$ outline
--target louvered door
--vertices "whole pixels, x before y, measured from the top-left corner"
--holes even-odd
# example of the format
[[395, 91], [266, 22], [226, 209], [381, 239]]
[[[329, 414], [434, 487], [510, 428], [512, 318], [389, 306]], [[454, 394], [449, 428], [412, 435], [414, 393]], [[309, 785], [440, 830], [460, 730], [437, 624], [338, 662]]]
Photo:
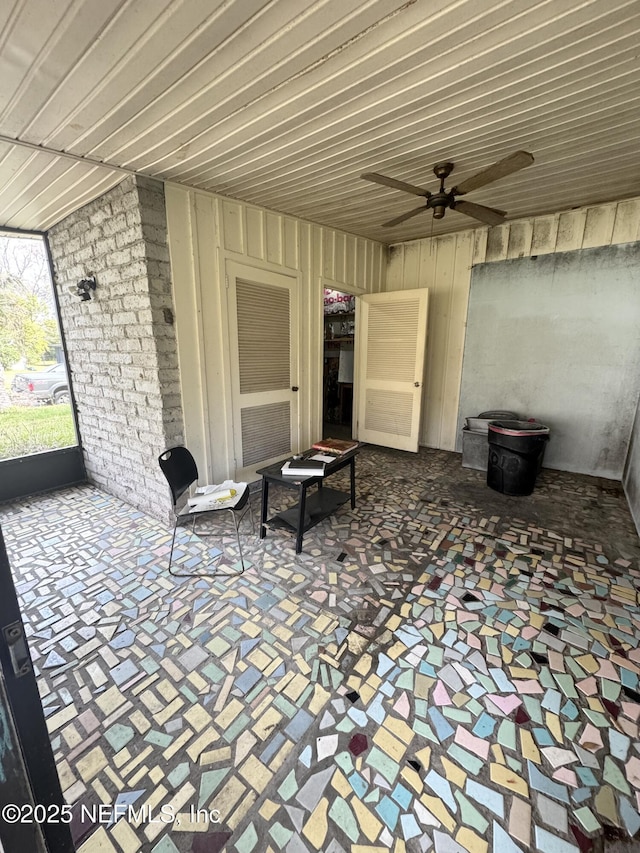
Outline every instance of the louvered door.
[[291, 453], [297, 446], [298, 419], [296, 377], [297, 373], [296, 306], [296, 278], [281, 275], [228, 262], [227, 269], [230, 328], [230, 340], [233, 354], [232, 389], [234, 417], [234, 451], [236, 466], [236, 479], [254, 479], [255, 469]]
[[362, 296], [359, 322], [358, 415], [358, 439], [378, 445], [417, 452], [419, 434], [427, 324], [428, 290], [419, 289]]

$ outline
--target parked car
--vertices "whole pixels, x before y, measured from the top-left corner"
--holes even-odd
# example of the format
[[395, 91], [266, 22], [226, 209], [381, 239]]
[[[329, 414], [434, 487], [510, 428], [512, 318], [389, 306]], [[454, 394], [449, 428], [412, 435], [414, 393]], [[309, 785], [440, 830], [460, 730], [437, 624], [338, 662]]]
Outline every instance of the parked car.
[[28, 394], [31, 399], [46, 403], [68, 403], [70, 399], [68, 375], [64, 364], [60, 363], [40, 371], [19, 373], [14, 376], [11, 387], [12, 391]]

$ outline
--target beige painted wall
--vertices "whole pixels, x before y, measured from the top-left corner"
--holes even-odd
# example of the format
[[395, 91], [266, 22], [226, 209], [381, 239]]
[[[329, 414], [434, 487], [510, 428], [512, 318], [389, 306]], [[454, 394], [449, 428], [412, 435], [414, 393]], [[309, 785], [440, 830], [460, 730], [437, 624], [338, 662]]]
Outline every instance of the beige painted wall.
[[471, 269], [474, 264], [630, 242], [640, 240], [640, 198], [584, 208], [526, 220], [519, 220], [491, 228], [484, 227], [435, 238], [390, 246], [386, 285], [388, 290], [422, 287], [430, 289], [429, 322], [420, 444], [447, 450], [455, 450], [459, 398]]
[[328, 287], [355, 293], [375, 293], [385, 289], [387, 247], [378, 243], [222, 197], [167, 183], [165, 188], [184, 413], [186, 443], [197, 458], [203, 476], [216, 481], [235, 474], [230, 376], [231, 366], [224, 266], [228, 260], [297, 277], [298, 284], [300, 389], [299, 406], [301, 447], [306, 447], [322, 433], [323, 287]]

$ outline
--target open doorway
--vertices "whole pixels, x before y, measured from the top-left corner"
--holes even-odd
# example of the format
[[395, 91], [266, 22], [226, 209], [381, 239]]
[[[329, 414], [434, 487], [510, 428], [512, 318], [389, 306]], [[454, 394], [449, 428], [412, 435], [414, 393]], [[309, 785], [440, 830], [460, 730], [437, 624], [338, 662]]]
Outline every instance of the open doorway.
[[352, 439], [355, 321], [355, 296], [331, 289], [324, 288], [324, 337], [323, 378], [323, 437]]
[[83, 481], [86, 477], [80, 449], [72, 400], [71, 380], [67, 365], [47, 247], [42, 234], [0, 230], [0, 501]]

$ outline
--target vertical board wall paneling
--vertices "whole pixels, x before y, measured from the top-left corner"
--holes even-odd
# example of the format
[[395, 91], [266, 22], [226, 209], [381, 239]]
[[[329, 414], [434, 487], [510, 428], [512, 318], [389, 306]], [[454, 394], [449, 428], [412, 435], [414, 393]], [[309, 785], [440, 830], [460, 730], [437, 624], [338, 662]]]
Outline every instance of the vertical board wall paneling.
[[299, 274], [298, 316], [300, 335], [299, 376], [300, 445], [306, 447], [319, 436], [322, 424], [323, 311], [322, 286], [375, 293], [385, 289], [386, 246], [212, 194], [166, 184], [166, 197], [186, 435], [187, 442], [196, 449], [198, 462], [207, 465], [207, 476], [218, 481], [234, 474], [232, 401], [231, 396], [229, 331], [225, 271], [226, 261], [232, 260], [262, 269]]
[[582, 242], [582, 248], [593, 248], [601, 246], [610, 245], [613, 232], [615, 215], [615, 205], [608, 205], [588, 209], [587, 214]]
[[[201, 467], [207, 464], [208, 443], [203, 429], [207, 419], [204, 409], [206, 402], [203, 385], [203, 375], [199, 368], [202, 361], [202, 334], [201, 325], [202, 313], [199, 309], [199, 271], [196, 267], [195, 239], [192, 229], [196, 216], [196, 200], [186, 192], [173, 187], [167, 187], [167, 218], [172, 237], [171, 246], [171, 263], [173, 272], [174, 292], [173, 297], [176, 323], [180, 333], [178, 341], [180, 372], [182, 379], [182, 404], [185, 411], [193, 412], [194, 416], [190, 421], [185, 419], [185, 442], [191, 448]], [[180, 347], [182, 340], [189, 342], [189, 346]]]
[[300, 390], [299, 409], [301, 446], [310, 447], [315, 423], [322, 415], [321, 408], [318, 415], [318, 403], [310, 389], [320, 382], [320, 389], [322, 381], [322, 351], [317, 355], [313, 349], [323, 346], [320, 337], [320, 310], [315, 303], [321, 303], [322, 297], [319, 293], [313, 298], [314, 288], [314, 258], [313, 227], [309, 223], [301, 222], [297, 226], [298, 233], [299, 259], [304, 293], [298, 302], [300, 336], [299, 341], [300, 355], [298, 363], [300, 372], [299, 381]]
[[451, 294], [455, 264], [455, 255], [457, 240], [456, 236], [437, 240], [435, 247], [435, 273], [430, 294], [429, 326], [427, 340], [426, 379], [423, 399], [421, 441], [431, 446], [442, 447], [447, 445], [442, 432], [446, 392], [447, 343], [451, 314]]
[[355, 251], [355, 261], [354, 278], [356, 286], [364, 290], [367, 284], [367, 266], [366, 261], [367, 257], [366, 248], [367, 241], [363, 238], [356, 238]]
[[614, 227], [612, 235], [612, 244], [637, 241], [640, 237], [640, 206], [635, 199], [618, 203], [616, 210], [614, 222]]
[[247, 254], [244, 242], [244, 206], [238, 203], [227, 200], [221, 202], [221, 215], [223, 246], [227, 251], [234, 252], [240, 254]]
[[[196, 261], [200, 266], [199, 290], [202, 336], [202, 361], [194, 369], [202, 371], [203, 393], [206, 402], [204, 410], [206, 419], [204, 428], [208, 444], [209, 469], [207, 473], [209, 482], [218, 482], [234, 474], [230, 463], [234, 451], [232, 410], [219, 405], [219, 401], [231, 395], [231, 367], [229, 357], [229, 326], [223, 320], [226, 303], [225, 278], [221, 273], [220, 258], [217, 248], [222, 238], [223, 224], [220, 208], [214, 198], [206, 199], [195, 193], [197, 212], [203, 211], [204, 215], [198, 215], [195, 225], [197, 239], [194, 249]], [[239, 235], [244, 234], [242, 221], [238, 215]], [[185, 411], [184, 418], [191, 415]]]
[[291, 269], [300, 269], [298, 224], [296, 221], [290, 218], [285, 218], [283, 227], [284, 251], [284, 256], [283, 263], [286, 268]]
[[390, 247], [388, 257], [386, 284], [386, 289], [391, 290], [396, 290], [403, 289], [404, 285], [404, 254], [406, 245], [411, 244], [397, 244]]
[[355, 242], [356, 238], [351, 235], [347, 235], [345, 239], [345, 264], [344, 277], [341, 283], [345, 284], [349, 282], [356, 284], [356, 273]]
[[264, 258], [265, 250], [264, 218], [263, 211], [249, 207], [246, 211], [246, 227], [247, 239], [246, 254], [250, 257], [260, 260]]
[[384, 289], [384, 285], [386, 277], [388, 249], [380, 244], [372, 244], [371, 248], [372, 256], [372, 271], [371, 275], [373, 292], [380, 292]]
[[266, 250], [267, 255], [266, 260], [270, 263], [280, 266], [284, 266], [283, 239], [283, 217], [279, 215], [268, 212], [265, 214], [266, 224]]
[[454, 274], [452, 278], [449, 321], [447, 327], [445, 378], [444, 386], [446, 390], [444, 397], [441, 424], [441, 442], [448, 448], [455, 447], [457, 438], [456, 427], [461, 382], [469, 291], [469, 280], [471, 272], [474, 243], [472, 233], [467, 232], [457, 235], [454, 257]]
[[[518, 220], [491, 228], [484, 227], [454, 234], [446, 238], [429, 238], [389, 247], [388, 263], [385, 290], [394, 290], [416, 287], [428, 287], [430, 291], [429, 324], [421, 444], [442, 449], [453, 450], [456, 444], [457, 416], [468, 299], [472, 265], [476, 264], [636, 241], [640, 239], [640, 198], [572, 210], [526, 220]], [[456, 241], [453, 253], [446, 248], [446, 240]], [[443, 307], [450, 288], [450, 311]], [[416, 273], [416, 252], [419, 259], [419, 267]]]
[[346, 265], [346, 235], [338, 232], [335, 235], [334, 250], [335, 254], [334, 259], [335, 281], [344, 282]]
[[[558, 215], [548, 215], [550, 216], [538, 217], [533, 221], [531, 251], [532, 256], [551, 253], [555, 251], [556, 236], [558, 224]], [[484, 255], [479, 254], [476, 258], [474, 255], [474, 264], [483, 262]]]
[[531, 254], [531, 247], [533, 232], [533, 226], [531, 221], [524, 220], [512, 223], [509, 232], [507, 250], [507, 259], [526, 257]]
[[558, 218], [557, 225], [557, 231], [554, 250], [556, 252], [571, 251], [582, 247], [582, 242], [587, 213], [586, 209], [579, 209], [581, 210], [561, 213]]
[[425, 285], [420, 284], [419, 277], [421, 248], [420, 244], [410, 243], [404, 247], [403, 268], [402, 289], [415, 289]]
[[509, 225], [505, 224], [490, 228], [488, 232], [487, 239], [486, 256], [485, 261], [489, 262], [491, 261], [495, 262], [507, 259], [509, 239]]
[[335, 234], [332, 232], [323, 232], [322, 255], [322, 273], [323, 277], [334, 281], [341, 280], [340, 276], [336, 275], [335, 256]]

